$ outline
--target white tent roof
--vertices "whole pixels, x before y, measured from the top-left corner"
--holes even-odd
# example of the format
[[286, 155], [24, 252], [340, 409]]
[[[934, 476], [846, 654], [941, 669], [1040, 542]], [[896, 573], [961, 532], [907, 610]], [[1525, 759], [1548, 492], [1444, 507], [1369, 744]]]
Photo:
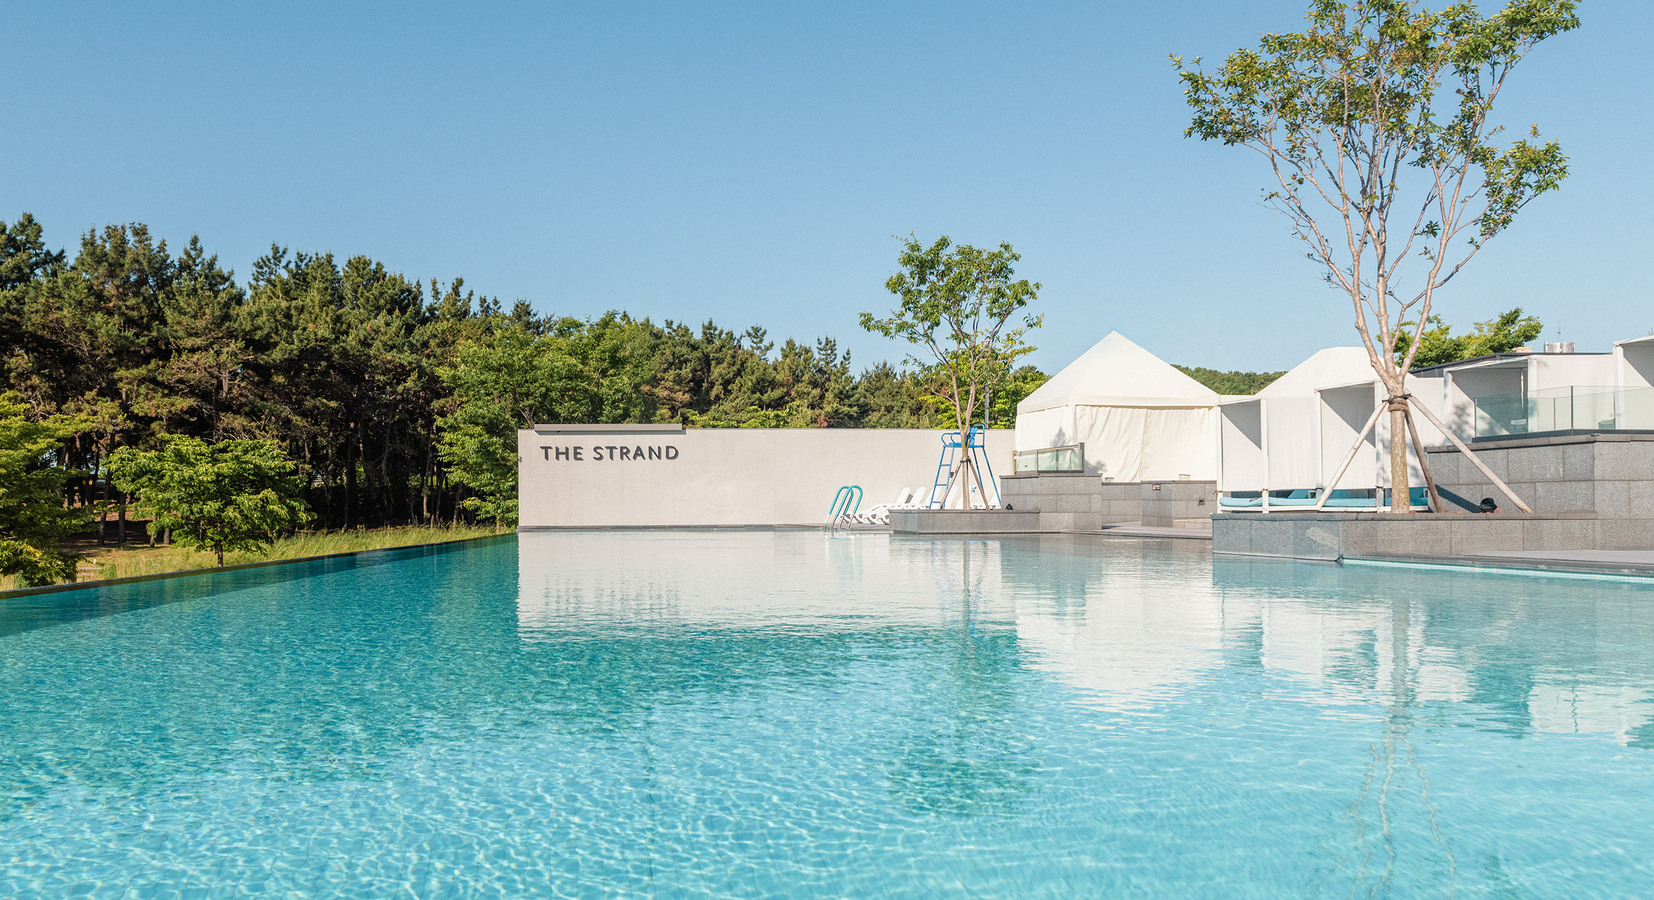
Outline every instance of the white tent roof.
[[1112, 332], [1018, 404], [1018, 414], [1073, 405], [1162, 408], [1212, 407], [1218, 403], [1219, 395], [1116, 332]]
[[1294, 396], [1310, 397], [1319, 389], [1372, 381], [1377, 377], [1365, 349], [1361, 347], [1333, 347], [1319, 351], [1261, 390], [1256, 396], [1265, 398]]

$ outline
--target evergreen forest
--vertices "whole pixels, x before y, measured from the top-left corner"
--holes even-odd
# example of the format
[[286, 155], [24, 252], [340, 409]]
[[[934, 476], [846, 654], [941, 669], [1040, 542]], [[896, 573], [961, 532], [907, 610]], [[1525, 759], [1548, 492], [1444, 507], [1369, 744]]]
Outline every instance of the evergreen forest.
[[[106, 460], [123, 447], [151, 449], [178, 435], [208, 441], [267, 440], [295, 464], [315, 527], [331, 529], [456, 520], [515, 520], [515, 429], [536, 423], [677, 423], [699, 427], [939, 427], [951, 418], [934, 395], [931, 372], [882, 363], [857, 371], [832, 338], [778, 343], [757, 325], [738, 332], [717, 325], [650, 321], [614, 311], [589, 319], [537, 314], [526, 300], [509, 307], [468, 290], [460, 277], [447, 282], [412, 280], [369, 258], [291, 252], [274, 245], [240, 282], [194, 237], [176, 252], [142, 224], [112, 225], [84, 234], [75, 253], [51, 248], [38, 221], [28, 214], [0, 224], [0, 393], [14, 417], [58, 426], [61, 448], [51, 456], [68, 508], [103, 508], [124, 519], [128, 500], [106, 477]], [[1013, 425], [1015, 405], [1046, 377], [1025, 365], [997, 389], [990, 413], [993, 426]]]

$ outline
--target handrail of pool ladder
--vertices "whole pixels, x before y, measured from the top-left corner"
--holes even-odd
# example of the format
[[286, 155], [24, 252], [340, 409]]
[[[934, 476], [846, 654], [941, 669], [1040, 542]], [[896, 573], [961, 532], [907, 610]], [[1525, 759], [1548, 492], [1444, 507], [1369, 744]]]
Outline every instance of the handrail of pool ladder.
[[826, 523], [836, 529], [843, 519], [854, 515], [858, 512], [863, 495], [863, 489], [858, 485], [847, 485], [839, 487], [832, 501]]

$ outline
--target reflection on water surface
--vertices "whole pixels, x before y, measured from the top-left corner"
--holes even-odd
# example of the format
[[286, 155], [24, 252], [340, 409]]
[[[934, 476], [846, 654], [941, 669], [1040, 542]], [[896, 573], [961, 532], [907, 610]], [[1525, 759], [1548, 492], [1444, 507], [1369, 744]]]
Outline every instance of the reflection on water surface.
[[1654, 816], [1645, 800], [1654, 784], [1654, 589], [1639, 584], [1213, 559], [1200, 544], [1060, 536], [967, 542], [793, 532], [535, 534], [452, 552], [207, 580], [180, 579], [112, 594], [0, 602], [0, 846], [0, 894], [18, 896], [249, 883], [271, 890], [342, 895], [701, 894], [780, 895], [1137, 893], [1188, 896], [1627, 895], [1650, 883]]

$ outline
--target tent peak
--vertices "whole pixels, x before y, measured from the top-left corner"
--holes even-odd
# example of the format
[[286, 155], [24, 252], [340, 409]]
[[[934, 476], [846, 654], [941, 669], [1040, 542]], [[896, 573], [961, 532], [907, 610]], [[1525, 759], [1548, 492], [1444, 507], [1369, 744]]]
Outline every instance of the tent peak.
[[1183, 408], [1215, 406], [1218, 400], [1216, 393], [1116, 331], [1111, 331], [1019, 404], [1018, 413], [1072, 405]]
[[1326, 348], [1316, 352], [1257, 393], [1257, 397], [1311, 396], [1317, 389], [1377, 378], [1364, 347], [1347, 346]]

